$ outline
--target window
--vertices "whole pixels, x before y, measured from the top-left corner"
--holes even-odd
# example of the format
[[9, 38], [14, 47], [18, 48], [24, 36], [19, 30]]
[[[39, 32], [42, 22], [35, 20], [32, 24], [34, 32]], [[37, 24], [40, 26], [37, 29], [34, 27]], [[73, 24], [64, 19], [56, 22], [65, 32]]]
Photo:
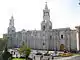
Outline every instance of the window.
[[43, 26], [43, 30], [45, 30], [45, 26]]
[[45, 36], [44, 33], [43, 36]]
[[61, 39], [63, 39], [63, 35], [61, 35]]
[[48, 16], [49, 14], [49, 12], [44, 12], [44, 16]]
[[50, 29], [52, 29], [51, 25], [49, 28]]
[[43, 42], [43, 45], [45, 45], [45, 42]]
[[14, 30], [11, 31], [14, 32]]
[[52, 38], [52, 36], [50, 36], [50, 41]]

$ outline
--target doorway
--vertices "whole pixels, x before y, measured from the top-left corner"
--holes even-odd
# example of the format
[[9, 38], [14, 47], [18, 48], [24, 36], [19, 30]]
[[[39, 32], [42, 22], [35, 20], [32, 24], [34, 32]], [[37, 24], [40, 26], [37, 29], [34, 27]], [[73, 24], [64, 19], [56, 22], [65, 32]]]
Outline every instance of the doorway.
[[60, 47], [60, 51], [64, 51], [64, 44], [61, 44]]

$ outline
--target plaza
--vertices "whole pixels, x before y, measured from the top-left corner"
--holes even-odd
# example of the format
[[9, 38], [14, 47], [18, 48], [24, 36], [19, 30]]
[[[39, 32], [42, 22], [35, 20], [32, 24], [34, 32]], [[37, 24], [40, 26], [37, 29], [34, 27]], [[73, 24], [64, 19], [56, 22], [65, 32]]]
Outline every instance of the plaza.
[[[78, 55], [74, 55], [66, 57], [59, 56], [59, 53], [63, 53], [65, 52], [57, 51], [57, 54], [55, 54], [55, 51], [49, 51], [48, 54], [50, 55], [43, 55], [48, 52], [47, 51], [39, 50], [31, 50], [31, 52], [29, 56], [29, 58], [33, 59], [34, 60], [49, 60], [47, 59], [51, 60], [69, 60], [74, 59], [75, 60], [77, 56], [79, 59], [80, 54]], [[21, 59], [20, 57], [19, 55], [16, 56], [15, 57], [13, 53], [13, 55], [14, 59], [12, 60]], [[16, 55], [16, 51], [14, 49], [13, 52], [15, 52], [15, 56]], [[26, 60], [24, 59], [22, 59], [22, 60]], [[42, 58], [40, 57], [43, 56]], [[53, 55], [53, 59], [52, 58]], [[18, 54], [19, 54], [19, 53], [18, 52]], [[34, 59], [34, 57], [35, 57], [35, 58]]]

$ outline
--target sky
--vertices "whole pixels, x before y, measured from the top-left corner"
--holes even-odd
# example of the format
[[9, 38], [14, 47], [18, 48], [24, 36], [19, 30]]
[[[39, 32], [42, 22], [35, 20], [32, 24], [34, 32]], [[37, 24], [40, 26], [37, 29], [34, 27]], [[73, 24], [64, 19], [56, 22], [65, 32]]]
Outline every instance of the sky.
[[16, 31], [21, 31], [22, 29], [29, 30], [33, 30], [37, 29], [35, 30], [40, 30], [41, 28], [41, 23], [43, 20], [43, 10], [45, 6], [45, 2], [47, 1], [48, 8], [50, 9], [50, 19], [52, 23], [52, 27], [53, 29], [60, 28], [67, 28], [65, 27], [75, 28], [75, 26], [79, 26], [80, 24], [80, 11], [79, 0], [0, 0], [0, 38], [2, 34], [7, 33], [7, 29], [9, 25], [9, 21], [12, 15], [13, 15], [14, 19], [14, 21], [15, 25], [14, 25], [16, 29]]

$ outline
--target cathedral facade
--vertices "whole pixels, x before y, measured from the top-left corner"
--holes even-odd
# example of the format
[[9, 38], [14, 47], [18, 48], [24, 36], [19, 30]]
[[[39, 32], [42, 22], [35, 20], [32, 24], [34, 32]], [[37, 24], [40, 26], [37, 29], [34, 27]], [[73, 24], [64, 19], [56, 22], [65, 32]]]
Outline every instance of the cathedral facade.
[[14, 25], [14, 20], [13, 16], [11, 17], [8, 29], [8, 35], [7, 33], [8, 37], [8, 45], [7, 43], [8, 47], [12, 48], [19, 47], [20, 47], [20, 46], [24, 41], [27, 45], [27, 46], [33, 49], [48, 50], [64, 50], [65, 49], [69, 51], [72, 50], [80, 50], [80, 46], [79, 48], [80, 44], [79, 45], [80, 36], [79, 38], [80, 32], [80, 28], [78, 25], [75, 30], [69, 29], [71, 28], [66, 28], [52, 29], [52, 22], [50, 20], [50, 8], [49, 10], [47, 5], [46, 3], [44, 10], [43, 11], [43, 21], [41, 23], [41, 30], [35, 30], [27, 31], [23, 29], [24, 30], [16, 32]]

